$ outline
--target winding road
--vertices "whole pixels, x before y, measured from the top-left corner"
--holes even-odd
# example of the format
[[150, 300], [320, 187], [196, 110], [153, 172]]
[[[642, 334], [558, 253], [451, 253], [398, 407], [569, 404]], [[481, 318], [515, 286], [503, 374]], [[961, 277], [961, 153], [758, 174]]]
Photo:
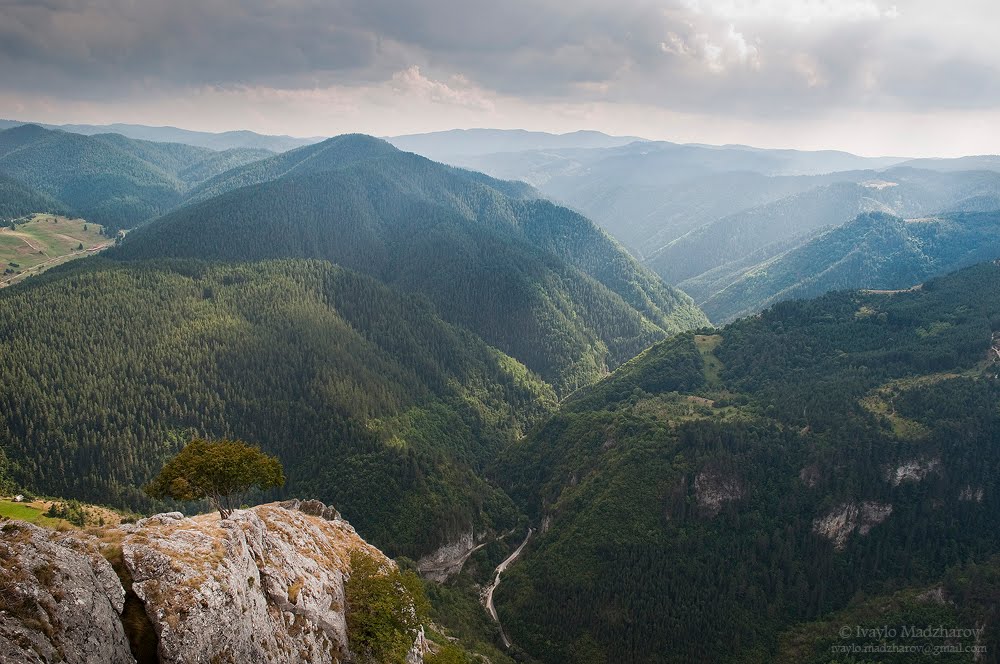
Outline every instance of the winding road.
[[493, 620], [497, 623], [503, 643], [505, 648], [509, 648], [511, 644], [504, 631], [495, 609], [493, 601], [493, 595], [500, 582], [501, 575], [507, 568], [511, 564], [517, 559], [524, 549], [533, 533], [533, 529], [529, 528], [525, 539], [515, 551], [510, 556], [497, 566], [494, 573], [492, 583], [484, 590], [483, 597], [484, 603]]

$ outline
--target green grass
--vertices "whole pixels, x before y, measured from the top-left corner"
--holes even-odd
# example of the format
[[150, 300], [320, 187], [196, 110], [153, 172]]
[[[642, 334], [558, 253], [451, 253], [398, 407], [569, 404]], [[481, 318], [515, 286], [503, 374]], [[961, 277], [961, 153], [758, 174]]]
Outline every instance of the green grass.
[[40, 526], [55, 527], [62, 523], [67, 523], [61, 519], [57, 519], [46, 517], [43, 510], [24, 503], [16, 503], [12, 501], [0, 501], [0, 517], [26, 521]]
[[715, 356], [714, 351], [718, 347], [722, 340], [722, 336], [717, 334], [715, 335], [695, 335], [694, 340], [699, 352], [701, 353], [704, 365], [704, 374], [707, 386], [714, 387], [721, 385], [721, 372], [723, 368], [723, 363]]
[[101, 226], [81, 220], [46, 214], [34, 214], [28, 222], [18, 223], [14, 230], [7, 226], [0, 227], [0, 288], [13, 284], [31, 275], [39, 273], [52, 266], [85, 256], [113, 243], [111, 239], [101, 235]]

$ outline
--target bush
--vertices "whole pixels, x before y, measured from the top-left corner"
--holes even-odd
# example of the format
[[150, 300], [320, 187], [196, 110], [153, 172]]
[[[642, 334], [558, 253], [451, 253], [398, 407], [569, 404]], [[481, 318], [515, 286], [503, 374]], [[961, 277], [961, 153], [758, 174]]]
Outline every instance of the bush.
[[403, 571], [383, 563], [364, 550], [354, 550], [350, 555], [351, 573], [345, 586], [347, 605], [347, 617], [348, 636], [351, 649], [364, 662], [387, 664], [403, 662], [426, 618], [429, 607], [419, 576], [411, 570]]

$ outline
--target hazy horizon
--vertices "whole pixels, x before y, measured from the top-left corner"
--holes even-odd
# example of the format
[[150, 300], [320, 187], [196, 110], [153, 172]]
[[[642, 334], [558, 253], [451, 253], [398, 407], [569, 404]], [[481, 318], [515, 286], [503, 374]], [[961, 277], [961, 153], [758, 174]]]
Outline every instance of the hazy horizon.
[[266, 4], [241, 0], [161, 5], [123, 0], [50, 1], [0, 0], [0, 116], [53, 124], [140, 124], [216, 132], [243, 129], [271, 135], [326, 136], [355, 132], [385, 136], [479, 127], [565, 133], [584, 129], [684, 143], [733, 144], [801, 149], [838, 149], [861, 155], [952, 156], [1000, 152], [1000, 139], [993, 130], [1000, 118], [1000, 47], [990, 34], [1000, 9], [991, 3], [969, 0], [945, 5], [928, 1], [671, 0], [667, 2], [590, 0], [570, 6], [547, 0], [495, 4], [442, 0], [414, 5], [384, 0], [362, 3], [346, 0], [320, 5], [297, 0]]

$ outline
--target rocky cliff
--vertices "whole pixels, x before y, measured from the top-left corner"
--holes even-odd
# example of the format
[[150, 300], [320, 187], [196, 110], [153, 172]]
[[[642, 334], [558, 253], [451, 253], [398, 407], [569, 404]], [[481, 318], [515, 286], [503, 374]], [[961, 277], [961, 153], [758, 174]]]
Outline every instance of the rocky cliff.
[[99, 554], [99, 542], [93, 538], [54, 532], [22, 522], [10, 521], [0, 526], [0, 662], [48, 662], [125, 664], [134, 661], [120, 617], [125, 602], [125, 592], [111, 565]]
[[[362, 539], [336, 511], [315, 501], [291, 501], [235, 511], [231, 518], [221, 521], [215, 513], [186, 519], [179, 513], [162, 514], [106, 531], [102, 541], [76, 533], [59, 534], [16, 521], [3, 525], [0, 550], [3, 563], [0, 592], [0, 662], [135, 662], [121, 618], [127, 591], [102, 553], [119, 556], [122, 577], [145, 613], [144, 630], [155, 632], [155, 660], [168, 664], [208, 662], [352, 662], [351, 644], [346, 621], [345, 580], [349, 578], [351, 551], [361, 550], [390, 568], [396, 564]], [[425, 643], [419, 633], [406, 662], [422, 662]]]

